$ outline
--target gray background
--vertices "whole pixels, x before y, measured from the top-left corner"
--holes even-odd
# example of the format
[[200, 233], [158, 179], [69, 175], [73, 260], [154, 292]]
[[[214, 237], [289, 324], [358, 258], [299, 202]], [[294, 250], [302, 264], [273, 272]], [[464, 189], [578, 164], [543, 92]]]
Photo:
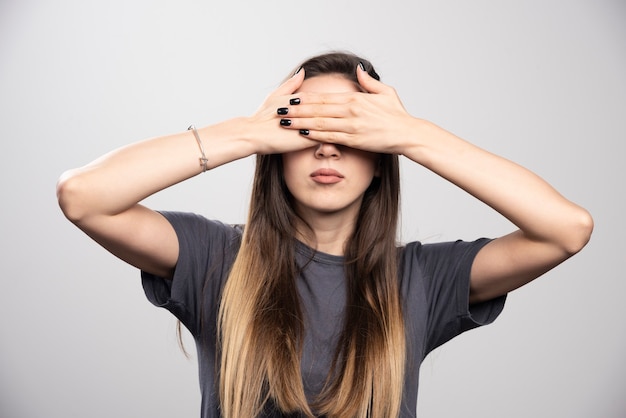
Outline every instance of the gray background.
[[[463, 335], [435, 352], [423, 366], [418, 412], [423, 417], [626, 417], [626, 361], [624, 243], [624, 121], [626, 112], [626, 9], [624, 1], [372, 1], [319, 1], [306, 4], [292, 1], [54, 1], [0, 0], [0, 178], [2, 194], [0, 324], [0, 417], [196, 417], [199, 406], [195, 358], [186, 359], [176, 345], [174, 317], [151, 306], [144, 298], [137, 272], [106, 253], [62, 217], [55, 200], [55, 181], [64, 170], [84, 164], [109, 150], [137, 140], [251, 113], [300, 59], [331, 49], [349, 49], [372, 60], [387, 83], [396, 87], [410, 113], [430, 120], [487, 149], [526, 165], [593, 213], [597, 225], [591, 243], [581, 254], [510, 296], [505, 312], [494, 325]], [[491, 210], [419, 166], [403, 161], [403, 240], [431, 241], [501, 235], [512, 227]], [[251, 158], [218, 169], [154, 196], [146, 203], [156, 208], [194, 211], [229, 222], [244, 221], [253, 162]]]

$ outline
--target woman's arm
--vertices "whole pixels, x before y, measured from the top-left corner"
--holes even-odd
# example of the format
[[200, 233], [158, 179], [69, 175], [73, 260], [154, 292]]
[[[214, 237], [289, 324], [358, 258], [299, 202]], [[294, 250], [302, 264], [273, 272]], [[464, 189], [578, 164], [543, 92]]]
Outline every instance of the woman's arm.
[[479, 252], [472, 267], [470, 301], [477, 302], [490, 299], [520, 287], [559, 264], [582, 249], [590, 238], [593, 226], [592, 218], [586, 210], [566, 199], [547, 183], [534, 173], [510, 161], [481, 149], [426, 121], [414, 119], [411, 130], [416, 138], [405, 148], [404, 155], [450, 181], [496, 210], [518, 227], [517, 231], [492, 241]]
[[525, 284], [554, 267], [582, 249], [589, 239], [593, 226], [592, 218], [587, 211], [566, 199], [539, 177], [521, 166], [479, 148], [429, 122], [413, 117], [406, 112], [394, 89], [373, 79], [364, 70], [356, 69], [360, 84], [371, 94], [354, 93], [336, 94], [300, 94], [301, 104], [290, 108], [288, 113], [293, 122], [287, 129], [307, 129], [309, 138], [322, 142], [330, 142], [374, 152], [401, 154], [448, 180], [493, 208], [515, 224], [519, 229], [488, 244], [477, 255], [471, 271], [471, 302], [479, 302], [504, 294]]
[[[178, 240], [171, 225], [159, 214], [139, 204], [145, 198], [159, 191], [199, 174], [202, 170], [199, 159], [201, 152], [192, 131], [185, 131], [180, 133], [147, 140], [126, 146], [103, 156], [83, 167], [65, 172], [60, 178], [57, 185], [57, 194], [60, 207], [67, 218], [117, 257], [139, 268], [164, 277], [170, 277], [178, 259]], [[208, 158], [208, 167], [212, 168], [257, 153], [269, 153], [290, 151], [313, 145], [311, 141], [294, 133], [280, 129], [275, 111], [277, 106], [284, 101], [283, 96], [295, 91], [301, 83], [304, 76], [302, 72], [286, 82], [270, 95], [255, 115], [245, 118], [239, 118], [198, 129], [198, 133]]]

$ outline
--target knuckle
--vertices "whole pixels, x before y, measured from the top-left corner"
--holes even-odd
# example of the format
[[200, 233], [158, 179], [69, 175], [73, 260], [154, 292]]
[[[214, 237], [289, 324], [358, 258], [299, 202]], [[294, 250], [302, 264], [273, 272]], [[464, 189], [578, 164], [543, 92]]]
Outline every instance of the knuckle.
[[324, 131], [326, 127], [326, 123], [324, 119], [320, 118], [315, 118], [314, 121], [315, 130], [322, 131]]
[[335, 143], [339, 142], [339, 134], [336, 132], [328, 132], [327, 135], [327, 141], [331, 143]]

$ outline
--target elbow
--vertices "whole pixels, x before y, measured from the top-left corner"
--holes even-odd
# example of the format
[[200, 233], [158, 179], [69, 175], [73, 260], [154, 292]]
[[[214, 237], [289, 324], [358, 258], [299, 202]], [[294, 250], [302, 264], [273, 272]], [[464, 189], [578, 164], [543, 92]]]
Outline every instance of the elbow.
[[84, 203], [85, 201], [85, 196], [84, 187], [81, 186], [82, 180], [73, 169], [62, 174], [57, 183], [56, 188], [57, 201], [62, 212], [68, 220], [75, 224], [79, 224], [86, 215]]
[[594, 226], [594, 222], [590, 213], [584, 209], [580, 208], [572, 223], [568, 228], [567, 239], [564, 248], [568, 255], [571, 256], [581, 251], [590, 240]]

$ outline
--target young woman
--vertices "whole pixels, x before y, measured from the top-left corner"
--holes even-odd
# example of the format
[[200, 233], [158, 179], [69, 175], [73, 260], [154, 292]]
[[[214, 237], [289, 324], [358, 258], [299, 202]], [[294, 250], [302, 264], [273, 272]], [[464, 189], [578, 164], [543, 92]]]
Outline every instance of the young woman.
[[[189, 330], [196, 340], [202, 393], [202, 416], [237, 418], [262, 416], [415, 417], [419, 365], [431, 350], [464, 331], [493, 321], [503, 308], [505, 295], [553, 268], [583, 248], [594, 226], [590, 215], [528, 170], [481, 149], [424, 120], [408, 115], [394, 90], [381, 82], [370, 62], [350, 54], [331, 53], [309, 59], [267, 99], [254, 115], [132, 144], [62, 176], [58, 184], [58, 201], [67, 218], [116, 256], [142, 270], [143, 285], [150, 301], [173, 312]], [[432, 170], [495, 209], [519, 228], [498, 239], [398, 246], [396, 240], [399, 188], [398, 155]], [[257, 161], [248, 219], [244, 227], [232, 226], [187, 213], [158, 213], [137, 203], [148, 196], [209, 169], [255, 154]]]

